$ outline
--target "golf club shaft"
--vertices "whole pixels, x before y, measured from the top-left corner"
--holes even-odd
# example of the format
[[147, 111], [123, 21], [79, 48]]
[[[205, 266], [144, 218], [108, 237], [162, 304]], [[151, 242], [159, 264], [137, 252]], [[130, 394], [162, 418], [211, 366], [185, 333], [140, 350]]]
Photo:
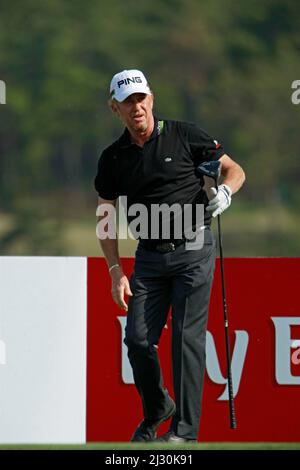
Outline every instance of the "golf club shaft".
[[[234, 405], [233, 390], [232, 376], [231, 369], [231, 357], [230, 352], [229, 331], [228, 327], [227, 304], [226, 299], [225, 280], [224, 269], [223, 254], [222, 237], [220, 215], [217, 216], [218, 228], [218, 237], [219, 243], [220, 263], [221, 279], [222, 287], [223, 309], [224, 317], [225, 337], [226, 347], [227, 369], [228, 392], [229, 396], [230, 427], [232, 429], [236, 429], [235, 409]], [[215, 186], [218, 191], [218, 185], [216, 180], [215, 182]]]
[[223, 309], [224, 317], [225, 337], [226, 347], [227, 369], [227, 377], [228, 385], [229, 401], [230, 423], [230, 429], [236, 429], [235, 409], [234, 405], [233, 390], [232, 376], [231, 367], [231, 360], [230, 349], [229, 334], [228, 323], [226, 298], [224, 270], [223, 256], [222, 241], [221, 228], [220, 219], [220, 215], [217, 216], [218, 222], [219, 250], [220, 254], [220, 261], [221, 279], [222, 287]]
[[[234, 403], [232, 375], [231, 370], [231, 360], [229, 336], [226, 295], [225, 286], [225, 280], [224, 267], [223, 254], [222, 237], [220, 215], [217, 216], [218, 226], [219, 252], [220, 252], [220, 265], [222, 289], [223, 309], [226, 350], [227, 372], [227, 377], [229, 401], [230, 423], [230, 429], [236, 429], [236, 424]], [[204, 186], [203, 184], [203, 189], [206, 193], [209, 200], [213, 199], [216, 195], [212, 190], [212, 186], [209, 180], [212, 179], [217, 193], [218, 191], [218, 179], [221, 173], [221, 165], [214, 161], [215, 162], [205, 162], [198, 166], [197, 169], [198, 173], [203, 176]]]

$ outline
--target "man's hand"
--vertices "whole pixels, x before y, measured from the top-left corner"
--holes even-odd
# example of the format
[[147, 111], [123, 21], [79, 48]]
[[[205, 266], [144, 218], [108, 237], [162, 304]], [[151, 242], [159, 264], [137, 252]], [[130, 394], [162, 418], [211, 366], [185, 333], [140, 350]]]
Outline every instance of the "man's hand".
[[128, 279], [125, 275], [120, 267], [116, 267], [111, 271], [112, 285], [112, 297], [116, 304], [126, 311], [128, 311], [128, 307], [124, 299], [124, 295], [132, 296], [133, 295], [131, 291]]
[[232, 192], [229, 186], [228, 186], [224, 184], [218, 186], [218, 192], [215, 187], [210, 188], [210, 192], [214, 197], [209, 201], [209, 205], [207, 206], [206, 211], [211, 212], [213, 217], [217, 217], [216, 216], [221, 214], [226, 209], [230, 206], [231, 202], [231, 198]]

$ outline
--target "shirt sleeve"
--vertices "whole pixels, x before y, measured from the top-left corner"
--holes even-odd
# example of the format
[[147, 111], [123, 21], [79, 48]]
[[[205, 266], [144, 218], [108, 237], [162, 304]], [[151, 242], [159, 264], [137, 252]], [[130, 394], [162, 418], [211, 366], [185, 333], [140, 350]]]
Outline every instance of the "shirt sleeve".
[[185, 124], [183, 127], [183, 132], [185, 140], [187, 144], [195, 162], [197, 165], [205, 161], [213, 160], [217, 160], [223, 156], [226, 152], [220, 143], [214, 138], [209, 135], [206, 131], [199, 127], [194, 124]]
[[120, 195], [118, 190], [116, 170], [117, 170], [115, 162], [116, 162], [115, 157], [112, 153], [105, 150], [100, 157], [98, 163], [98, 167], [97, 174], [94, 181], [94, 185], [96, 190], [101, 198], [108, 200], [116, 200]]

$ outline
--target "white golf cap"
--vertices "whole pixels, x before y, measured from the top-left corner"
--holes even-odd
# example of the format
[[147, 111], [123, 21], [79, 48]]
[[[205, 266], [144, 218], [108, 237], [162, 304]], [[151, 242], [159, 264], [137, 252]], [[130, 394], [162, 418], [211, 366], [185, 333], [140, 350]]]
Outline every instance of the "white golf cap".
[[134, 93], [140, 93], [151, 94], [151, 91], [149, 87], [146, 79], [144, 75], [141, 71], [133, 69], [135, 70], [125, 70], [121, 72], [114, 75], [111, 81], [110, 88], [110, 97], [120, 102], [124, 101], [128, 96]]

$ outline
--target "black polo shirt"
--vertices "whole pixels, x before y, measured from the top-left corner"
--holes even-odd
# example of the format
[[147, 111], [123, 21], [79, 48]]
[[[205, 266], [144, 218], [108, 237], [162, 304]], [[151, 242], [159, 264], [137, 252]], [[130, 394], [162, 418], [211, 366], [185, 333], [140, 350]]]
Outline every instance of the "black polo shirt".
[[[131, 142], [129, 131], [126, 129], [119, 139], [103, 151], [98, 163], [98, 171], [95, 180], [95, 187], [100, 197], [109, 200], [114, 200], [123, 195], [127, 196], [128, 207], [136, 203], [144, 204], [150, 210], [151, 204], [161, 204], [165, 203], [170, 206], [175, 203], [179, 203], [180, 205], [201, 203], [206, 206], [208, 201], [205, 193], [201, 188], [199, 177], [195, 170], [201, 162], [219, 159], [225, 152], [221, 145], [195, 124], [169, 120], [160, 120], [156, 118], [153, 132], [149, 140], [145, 142], [143, 148]], [[209, 226], [211, 217], [205, 210], [205, 224]], [[128, 223], [133, 219], [129, 216]]]

